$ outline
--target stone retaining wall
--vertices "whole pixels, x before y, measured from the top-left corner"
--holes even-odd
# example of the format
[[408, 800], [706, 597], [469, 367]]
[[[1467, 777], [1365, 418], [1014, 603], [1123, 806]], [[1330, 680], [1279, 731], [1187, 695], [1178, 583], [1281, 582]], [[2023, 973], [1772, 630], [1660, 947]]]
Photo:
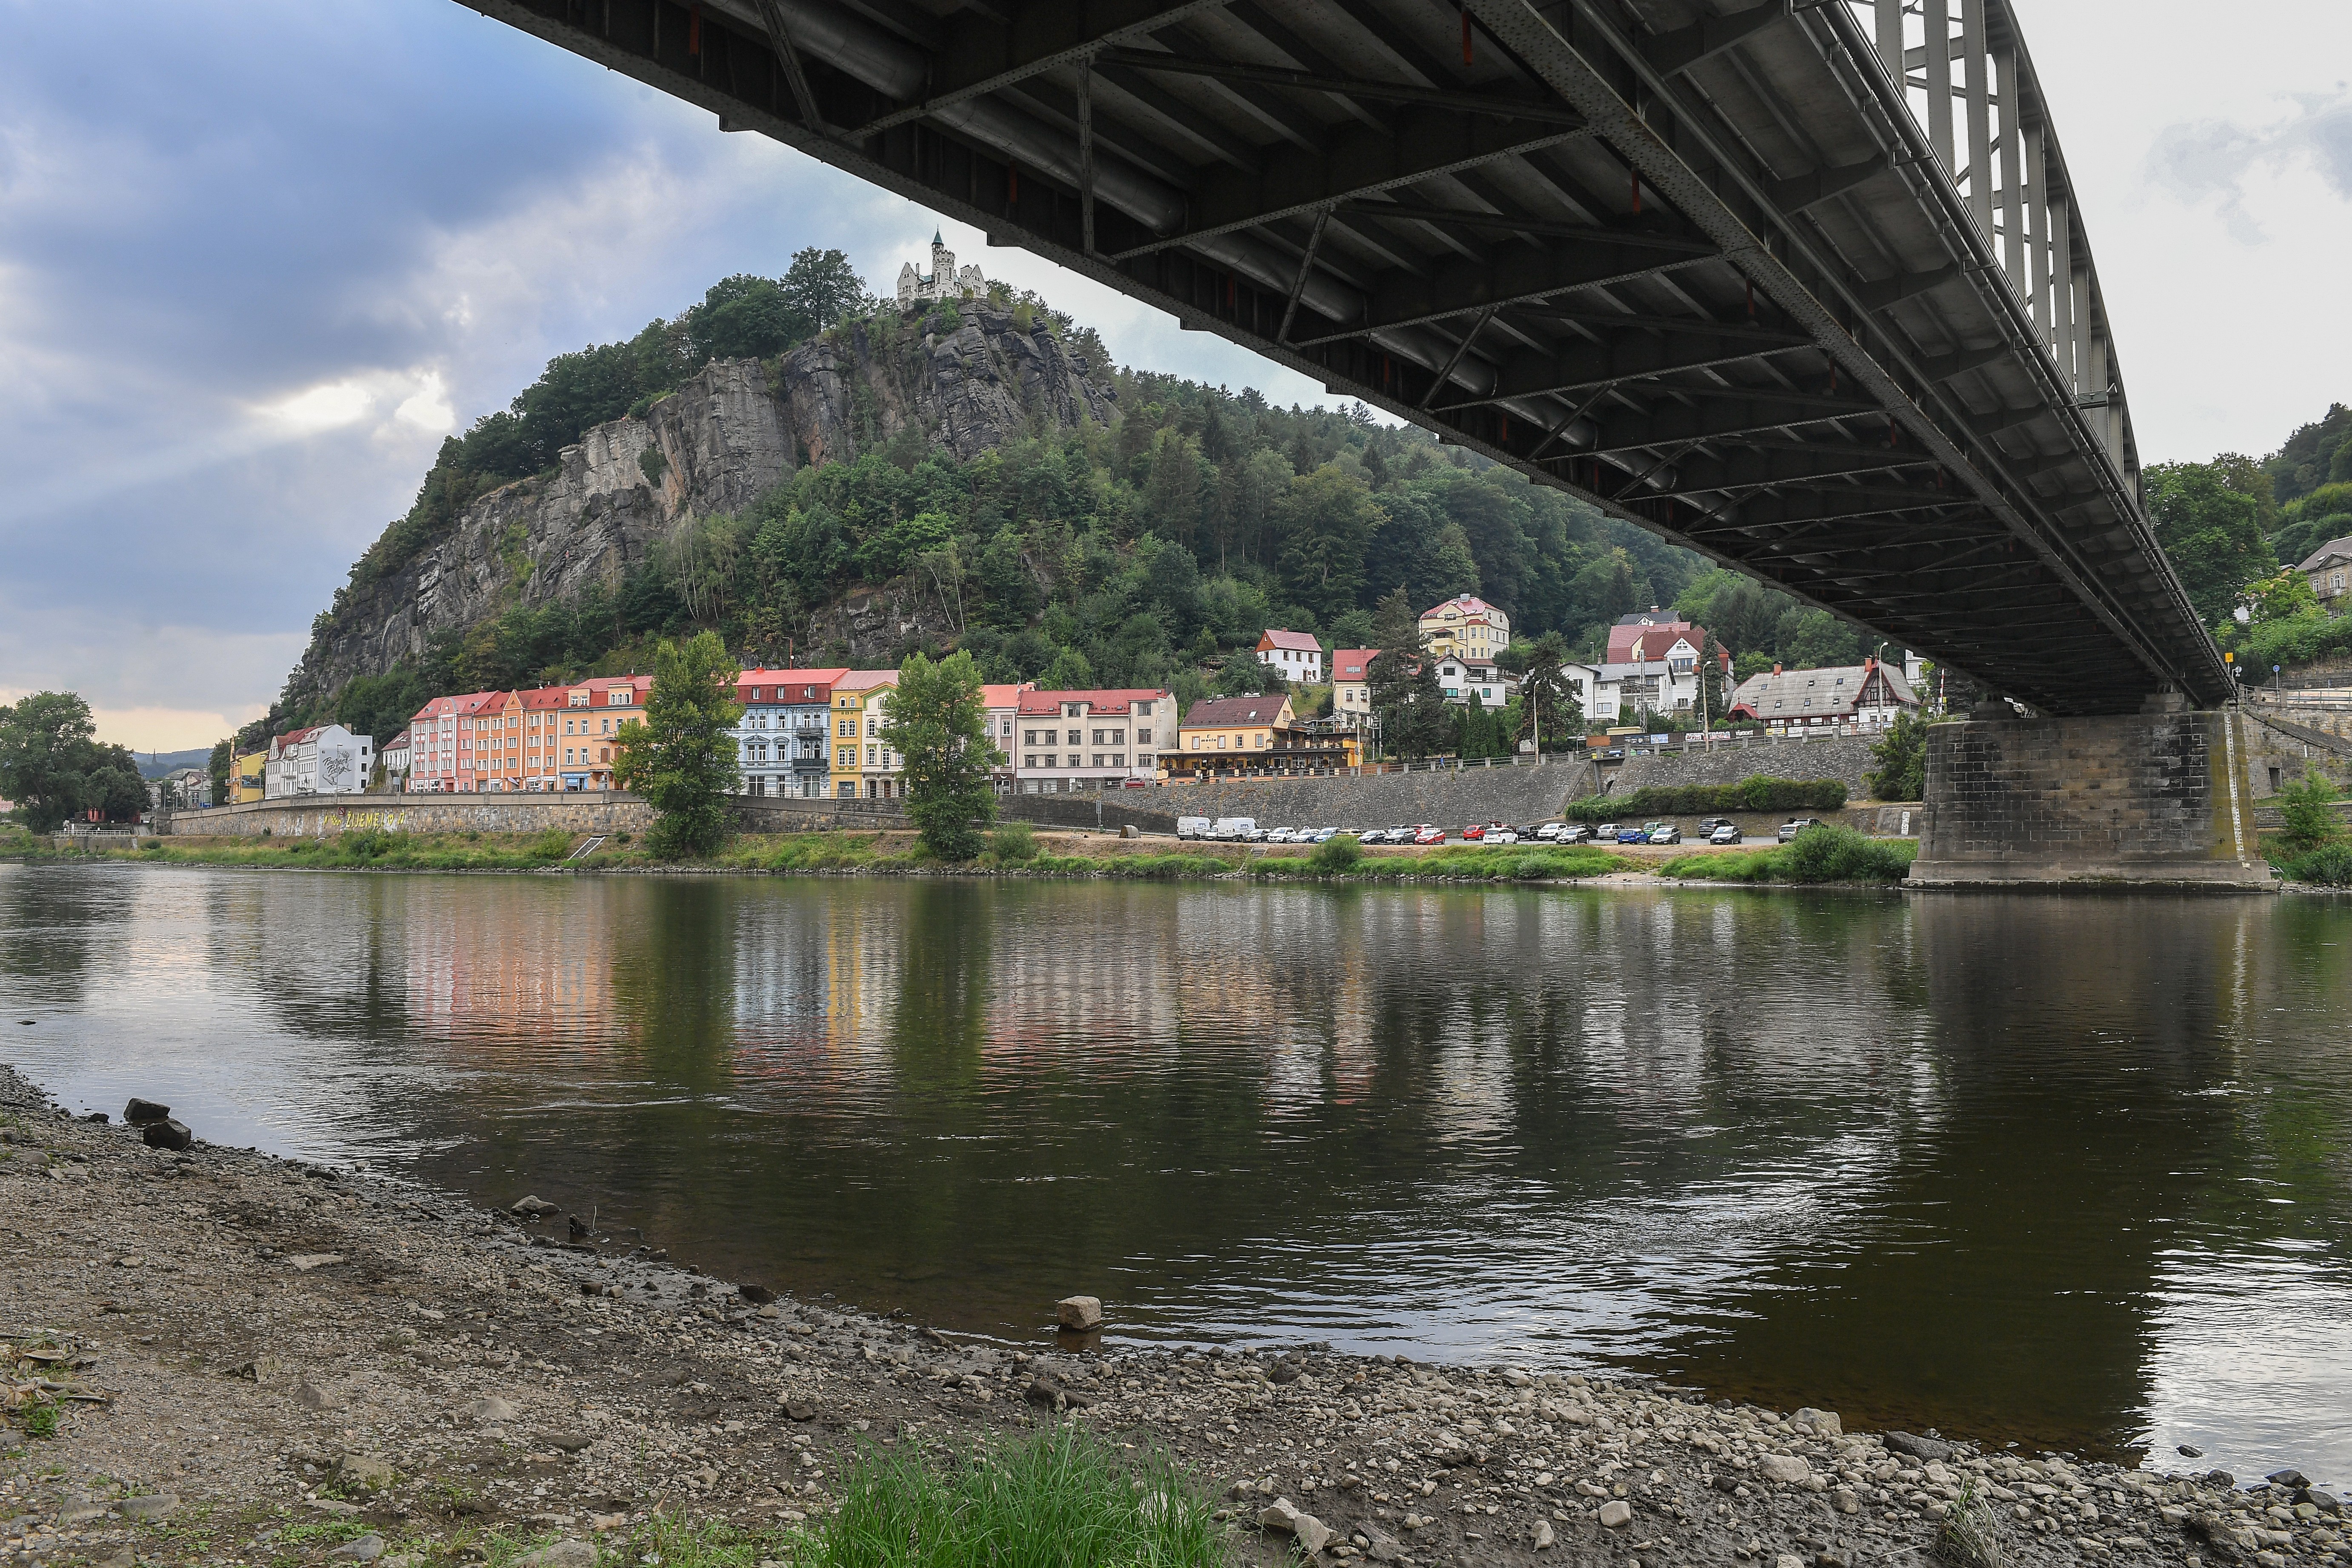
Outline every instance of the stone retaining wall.
[[515, 833], [556, 829], [575, 834], [642, 833], [652, 826], [654, 813], [641, 798], [622, 792], [572, 792], [542, 794], [396, 795], [307, 797], [236, 805], [202, 811], [174, 813], [152, 829], [158, 834], [238, 837], [316, 837], [373, 829], [424, 835], [469, 831]]
[[1496, 819], [1522, 826], [1557, 818], [1567, 801], [1598, 789], [1597, 772], [1588, 761], [1556, 759], [1540, 765], [1451, 768], [1395, 773], [1257, 780], [1216, 780], [1126, 793], [1142, 795], [1153, 809], [1176, 816], [1252, 817], [1265, 826], [1319, 826], [1362, 827], [1425, 822], [1454, 827]]
[[1845, 783], [1851, 799], [1861, 800], [1871, 795], [1866, 775], [1879, 766], [1871, 751], [1877, 736], [1838, 736], [1810, 740], [1773, 740], [1738, 744], [1685, 748], [1629, 758], [1615, 770], [1612, 794], [1643, 787], [1734, 784], [1755, 775], [1808, 781], [1834, 780]]

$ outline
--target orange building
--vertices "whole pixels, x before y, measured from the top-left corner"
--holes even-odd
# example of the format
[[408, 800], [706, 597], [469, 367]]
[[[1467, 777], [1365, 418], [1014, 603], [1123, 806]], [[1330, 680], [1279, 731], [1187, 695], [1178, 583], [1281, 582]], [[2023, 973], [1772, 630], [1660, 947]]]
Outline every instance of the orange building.
[[570, 685], [516, 691], [492, 691], [434, 699], [412, 719], [411, 792], [493, 793], [612, 788], [613, 745], [619, 727], [637, 721], [652, 679], [648, 676], [599, 677]]

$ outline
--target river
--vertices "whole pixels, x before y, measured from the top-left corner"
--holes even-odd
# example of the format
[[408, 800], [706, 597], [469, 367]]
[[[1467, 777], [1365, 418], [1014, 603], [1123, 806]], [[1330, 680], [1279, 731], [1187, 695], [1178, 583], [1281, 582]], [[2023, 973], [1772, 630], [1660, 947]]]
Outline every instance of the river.
[[1354, 889], [1006, 881], [347, 874], [0, 865], [0, 1052], [65, 1101], [117, 1113], [131, 1094], [167, 1100], [205, 1139], [373, 1168], [504, 1205], [530, 1191], [721, 1273], [1010, 1339], [1042, 1339], [1058, 1296], [1105, 1297], [1118, 1339], [1275, 1342], [1633, 1373], [1879, 1425], [2254, 1475], [2291, 1461], [2318, 1478], [2352, 1480], [2352, 900], [2253, 898], [1936, 896], [1706, 889]]

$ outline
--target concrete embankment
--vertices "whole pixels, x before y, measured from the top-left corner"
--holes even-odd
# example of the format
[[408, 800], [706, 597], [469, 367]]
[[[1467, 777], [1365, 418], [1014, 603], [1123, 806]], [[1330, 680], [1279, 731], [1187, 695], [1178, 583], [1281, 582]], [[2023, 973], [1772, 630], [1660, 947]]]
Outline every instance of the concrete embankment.
[[[380, 1552], [406, 1568], [505, 1555], [517, 1541], [573, 1541], [543, 1562], [641, 1561], [656, 1517], [724, 1522], [744, 1531], [753, 1557], [788, 1557], [792, 1532], [838, 1499], [845, 1467], [873, 1447], [970, 1446], [1063, 1418], [1172, 1452], [1228, 1501], [1241, 1562], [1275, 1563], [1314, 1540], [1320, 1559], [1496, 1566], [1546, 1562], [1853, 1565], [1924, 1560], [1949, 1524], [1968, 1521], [2014, 1564], [2168, 1563], [2278, 1552], [2313, 1562], [2343, 1555], [2333, 1498], [2279, 1483], [2261, 1490], [1908, 1436], [1848, 1432], [1834, 1414], [1707, 1403], [1696, 1394], [1516, 1367], [1441, 1367], [1308, 1345], [1142, 1349], [1055, 1333], [1048, 1300], [1029, 1328], [995, 1340], [940, 1331], [700, 1273], [646, 1237], [603, 1235], [551, 1204], [486, 1214], [447, 1195], [208, 1144], [152, 1148], [136, 1130], [78, 1120], [0, 1068], [0, 1226], [40, 1244], [0, 1251], [18, 1409], [54, 1412], [0, 1459], [1, 1558], [12, 1563], [304, 1563]], [[1279, 1535], [1259, 1526], [1279, 1499], [1314, 1523]]]

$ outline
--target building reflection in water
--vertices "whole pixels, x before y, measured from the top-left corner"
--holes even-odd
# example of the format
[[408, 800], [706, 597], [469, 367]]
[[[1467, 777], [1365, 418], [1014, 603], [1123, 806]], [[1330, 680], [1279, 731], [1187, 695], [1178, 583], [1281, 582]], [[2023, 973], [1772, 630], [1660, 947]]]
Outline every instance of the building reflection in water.
[[1027, 1335], [1070, 1289], [1103, 1294], [1134, 1337], [1328, 1338], [1351, 1346], [1642, 1370], [1778, 1403], [1836, 1405], [1851, 1417], [2065, 1444], [2191, 1441], [2212, 1451], [2331, 1422], [2352, 1382], [2342, 1013], [2352, 994], [2352, 910], [2301, 901], [1920, 898], [1663, 889], [1443, 891], [814, 879], [152, 877], [115, 898], [0, 872], [0, 928], [58, 957], [55, 977], [0, 959], [0, 984], [76, 1014], [79, 1042], [49, 1060], [70, 1081], [177, 1076], [213, 1121], [365, 1151], [503, 1204], [526, 1189], [631, 1226], [718, 1271], [909, 1310], [941, 1324]]

